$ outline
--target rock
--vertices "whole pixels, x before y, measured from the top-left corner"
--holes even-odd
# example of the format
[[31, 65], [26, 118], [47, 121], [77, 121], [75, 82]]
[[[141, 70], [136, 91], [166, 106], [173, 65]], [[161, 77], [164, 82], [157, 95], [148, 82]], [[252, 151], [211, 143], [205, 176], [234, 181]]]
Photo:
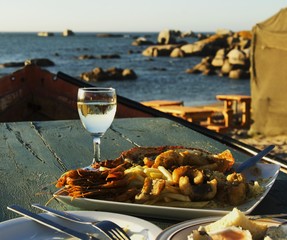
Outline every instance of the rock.
[[154, 45], [154, 43], [152, 41], [148, 40], [147, 39], [143, 37], [140, 37], [138, 38], [132, 42], [132, 45], [135, 46], [150, 45]]
[[[150, 46], [141, 52], [143, 55], [149, 57], [158, 57], [163, 56], [168, 57], [188, 57], [199, 56], [204, 58], [208, 56], [210, 61], [208, 63], [204, 61], [191, 68], [186, 70], [187, 73], [200, 73], [208, 75], [213, 74], [217, 74], [220, 76], [228, 76], [235, 79], [240, 78], [245, 78], [250, 76], [250, 45], [252, 37], [251, 31], [241, 31], [235, 33], [227, 29], [220, 29], [214, 35], [198, 34], [198, 41], [192, 43], [176, 42], [176, 37], [187, 37], [189, 34], [183, 34], [179, 31], [167, 30], [161, 31], [158, 36], [158, 45]], [[195, 36], [191, 31], [189, 35]]]
[[154, 67], [149, 70], [156, 71], [165, 71], [168, 69], [164, 68]]
[[236, 48], [233, 49], [227, 53], [228, 61], [229, 59], [230, 64], [237, 65], [245, 65], [246, 57], [245, 53], [242, 51]]
[[250, 59], [250, 47], [242, 50], [244, 53], [246, 57], [246, 59]]
[[120, 55], [116, 54], [110, 54], [108, 55], [102, 55], [96, 56], [96, 58], [101, 59], [119, 59], [120, 57]]
[[121, 57], [117, 54], [103, 55], [96, 56], [90, 55], [83, 54], [85, 55], [81, 55], [77, 58], [80, 60], [93, 59], [116, 59]]
[[221, 35], [226, 35], [230, 36], [234, 34], [233, 33], [231, 30], [227, 29], [217, 29], [216, 34]]
[[1, 69], [2, 68], [15, 67], [22, 67], [26, 65], [33, 64], [44, 67], [50, 66], [54, 66], [55, 64], [51, 60], [44, 58], [40, 58], [38, 59], [34, 59], [28, 60], [21, 62], [11, 62], [0, 64]]
[[177, 37], [181, 35], [180, 31], [171, 30], [167, 29], [163, 30], [159, 33], [157, 40], [157, 43], [160, 44], [176, 44], [176, 37]]
[[185, 72], [189, 74], [198, 74], [203, 73], [198, 69], [196, 67], [195, 65], [195, 67], [187, 69], [186, 70]]
[[230, 49], [232, 49], [239, 45], [240, 43], [240, 39], [238, 37], [230, 36], [228, 37], [227, 38], [227, 42]]
[[224, 63], [226, 56], [226, 52], [224, 48], [223, 49], [219, 49], [216, 53], [216, 54], [211, 63], [214, 67], [222, 67]]
[[115, 38], [120, 37], [124, 37], [124, 35], [122, 34], [118, 34], [104, 33], [99, 33], [95, 35], [97, 36], [96, 37], [106, 38], [110, 38], [115, 37]]
[[196, 34], [192, 31], [187, 31], [189, 32], [185, 32], [181, 34], [181, 38], [194, 37], [196, 37]]
[[91, 55], [83, 54], [85, 55], [81, 55], [77, 58], [80, 60], [92, 59], [96, 58], [92, 55]]
[[161, 49], [155, 48], [153, 51], [153, 55], [151, 56], [156, 57], [165, 57], [170, 56], [171, 52], [171, 50], [169, 49]]
[[73, 31], [68, 29], [67, 29], [63, 31], [62, 36], [66, 37], [69, 36], [74, 36], [75, 35]]
[[223, 64], [220, 70], [220, 71], [224, 77], [224, 75], [229, 75], [229, 73], [232, 69], [233, 67], [228, 60], [229, 59], [225, 59]]
[[122, 74], [123, 70], [124, 69], [113, 67], [112, 68], [108, 68], [106, 71], [106, 73], [107, 73], [110, 80], [122, 80], [123, 78]]
[[44, 58], [39, 58], [35, 59], [31, 59], [31, 64], [33, 64], [44, 67], [53, 66], [55, 66], [54, 62], [48, 59]]
[[181, 50], [187, 55], [191, 56], [192, 55], [196, 56], [197, 55], [204, 55], [202, 54], [201, 54], [203, 50], [204, 46], [204, 44], [198, 43], [192, 43], [190, 44], [186, 44], [182, 46], [181, 45]]
[[124, 79], [131, 80], [137, 79], [137, 76], [135, 72], [131, 69], [125, 69], [122, 71], [122, 75]]
[[154, 45], [156, 46], [151, 46], [144, 50], [143, 50], [142, 54], [145, 56], [152, 57], [169, 56], [170, 56], [171, 52], [177, 47], [179, 46], [177, 45]]
[[230, 77], [228, 78], [235, 79], [243, 79], [248, 78], [250, 77], [248, 72], [245, 71], [241, 69], [235, 69], [230, 71], [228, 76]]
[[215, 75], [216, 74], [216, 70], [214, 68], [210, 67], [210, 68], [205, 69], [207, 70], [202, 71], [202, 75], [211, 76], [211, 75]]
[[206, 39], [208, 36], [207, 35], [202, 33], [198, 33], [197, 35], [197, 39], [200, 40]]
[[91, 79], [102, 80], [107, 80], [109, 79], [107, 74], [102, 68], [96, 67], [98, 68], [94, 68], [91, 73], [93, 73], [90, 76]]
[[148, 57], [152, 57], [153, 56], [153, 52], [154, 48], [153, 47], [150, 47], [146, 48], [144, 51], [143, 49], [142, 55]]
[[179, 48], [175, 48], [175, 50], [174, 48], [170, 54], [170, 57], [178, 58], [181, 57], [185, 57], [185, 52]]
[[41, 37], [47, 37], [54, 36], [54, 33], [50, 32], [39, 32], [37, 35]]
[[23, 67], [24, 66], [24, 62], [10, 62], [6, 63], [0, 64], [1, 69], [2, 68], [17, 67]]
[[86, 72], [82, 73], [80, 77], [84, 80], [86, 81], [90, 81], [94, 82], [98, 81], [117, 80], [135, 80], [137, 77], [136, 73], [131, 69], [123, 69], [114, 67], [110, 68], [105, 71], [101, 68], [97, 67], [90, 72]]
[[252, 32], [250, 31], [240, 31], [238, 32], [233, 35], [238, 36], [239, 36], [240, 39], [246, 39], [251, 40], [252, 38]]
[[203, 73], [208, 74], [206, 73], [210, 72], [210, 70], [211, 68], [213, 72], [214, 70], [211, 64], [211, 58], [209, 57], [205, 57], [207, 58], [203, 58], [200, 63], [196, 64], [193, 68], [189, 69], [186, 70], [186, 73], [195, 73], [195, 74], [199, 73]]
[[213, 57], [220, 48], [225, 48], [228, 46], [227, 41], [227, 37], [220, 35], [214, 35], [212, 36], [207, 38], [199, 41], [181, 46], [181, 48], [185, 53], [186, 55], [193, 56], [207, 56], [212, 55]]

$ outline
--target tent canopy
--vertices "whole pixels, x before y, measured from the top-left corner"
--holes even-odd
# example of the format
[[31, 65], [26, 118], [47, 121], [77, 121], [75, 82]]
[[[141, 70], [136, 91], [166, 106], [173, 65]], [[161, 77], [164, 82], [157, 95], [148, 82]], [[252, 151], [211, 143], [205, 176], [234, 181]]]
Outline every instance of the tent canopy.
[[252, 108], [252, 117], [254, 121], [250, 131], [253, 133], [259, 133], [265, 135], [272, 135], [287, 134], [287, 8], [283, 8], [278, 13], [264, 21], [255, 25], [252, 30], [251, 68], [251, 86]]

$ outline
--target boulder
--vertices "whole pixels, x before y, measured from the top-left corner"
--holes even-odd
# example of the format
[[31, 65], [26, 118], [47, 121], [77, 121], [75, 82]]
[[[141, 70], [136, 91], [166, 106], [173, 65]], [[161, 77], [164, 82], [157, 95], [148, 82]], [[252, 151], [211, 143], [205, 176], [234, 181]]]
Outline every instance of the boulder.
[[224, 63], [226, 56], [226, 52], [224, 48], [220, 49], [216, 52], [216, 54], [211, 63], [214, 67], [222, 67]]
[[66, 37], [70, 36], [74, 36], [75, 35], [73, 31], [69, 29], [67, 29], [63, 31], [62, 36]]
[[135, 72], [131, 69], [124, 69], [122, 72], [122, 74], [123, 78], [129, 80], [133, 80], [137, 78], [137, 76]]
[[143, 49], [142, 55], [148, 57], [152, 57], [153, 56], [153, 52], [154, 48], [151, 46], [149, 47], [144, 50]]
[[250, 76], [249, 72], [247, 72], [241, 69], [233, 69], [235, 70], [231, 70], [229, 73], [229, 78], [234, 79], [245, 79], [250, 78]]
[[185, 54], [190, 55], [202, 55], [199, 53], [201, 53], [204, 47], [204, 44], [203, 44], [196, 42], [197, 43], [186, 44], [182, 46], [181, 45], [181, 49]]
[[26, 65], [33, 64], [43, 67], [54, 66], [55, 64], [51, 60], [44, 58], [36, 58], [38, 59], [25, 60], [27, 61], [19, 62], [9, 62], [1, 64], [0, 63], [0, 67], [4, 68], [13, 67], [22, 67]]
[[[195, 42], [186, 44], [182, 44], [180, 48], [184, 53], [186, 57], [190, 56], [194, 56], [209, 57], [210, 61], [205, 60], [191, 68], [186, 70], [187, 73], [201, 73], [206, 75], [215, 74], [217, 73], [220, 76], [227, 76], [231, 78], [236, 79], [246, 78], [250, 77], [250, 50], [252, 35], [251, 31], [243, 31], [234, 33], [228, 30], [223, 29], [217, 31], [214, 35], [203, 37], [204, 38]], [[199, 40], [202, 36], [198, 36]]]
[[95, 35], [97, 36], [95, 37], [104, 38], [113, 38], [124, 37], [124, 35], [122, 34], [106, 33], [99, 33]]
[[101, 55], [96, 56], [84, 54], [85, 55], [81, 55], [77, 58], [80, 60], [93, 59], [117, 59], [121, 57], [117, 54]]
[[1, 64], [0, 65], [1, 68], [18, 67], [23, 67], [24, 66], [24, 62], [9, 62]]
[[163, 30], [159, 33], [157, 40], [157, 43], [160, 44], [175, 44], [176, 42], [176, 38], [181, 35], [180, 31], [171, 30], [167, 29]]
[[44, 58], [38, 58], [34, 59], [31, 59], [31, 64], [33, 64], [44, 67], [53, 66], [55, 66], [54, 62], [48, 59]]
[[148, 40], [147, 39], [143, 37], [140, 37], [138, 38], [132, 42], [132, 45], [135, 46], [150, 45], [154, 45], [154, 43], [152, 41]]
[[216, 34], [221, 35], [229, 35], [229, 36], [233, 35], [233, 32], [231, 30], [227, 29], [217, 29]]
[[230, 71], [231, 71], [233, 67], [228, 60], [229, 59], [225, 59], [223, 65], [221, 67], [220, 71], [222, 74], [223, 75], [228, 75]]
[[36, 34], [40, 37], [49, 37], [54, 36], [54, 33], [50, 32], [40, 32]]
[[181, 34], [181, 38], [194, 37], [196, 37], [196, 34], [192, 31], [187, 31], [189, 32], [184, 32]]
[[92, 70], [93, 71], [87, 72], [85, 72], [80, 75], [81, 79], [82, 79], [89, 82], [105, 81], [110, 80], [133, 80], [137, 78], [137, 76], [135, 72], [133, 70], [129, 69], [123, 69], [114, 67], [110, 68], [105, 71], [101, 68], [97, 67]]
[[92, 55], [83, 54], [85, 55], [81, 55], [76, 59], [83, 60], [89, 59], [93, 59], [96, 57]]
[[218, 35], [214, 35], [202, 40], [200, 40], [196, 42], [188, 44], [184, 44], [181, 48], [185, 53], [186, 54], [192, 56], [204, 56], [215, 55], [217, 51], [221, 48], [225, 48], [228, 46], [227, 42], [227, 38], [226, 36]]
[[237, 48], [235, 48], [233, 49], [227, 53], [227, 56], [229, 60], [230, 64], [237, 65], [245, 65], [246, 57], [245, 53]]
[[109, 54], [107, 55], [102, 55], [96, 56], [96, 58], [101, 59], [119, 59], [120, 57], [120, 55], [116, 54]]
[[201, 62], [197, 64], [192, 68], [186, 70], [186, 73], [196, 73], [194, 74], [201, 73], [205, 73], [205, 74], [209, 72], [210, 72], [211, 68], [213, 72], [214, 68], [213, 67], [211, 64], [211, 59], [210, 57], [206, 57], [202, 59]]
[[154, 45], [156, 46], [151, 46], [143, 50], [142, 54], [145, 56], [152, 57], [169, 56], [170, 56], [171, 53], [173, 49], [174, 49], [179, 46], [177, 45]]
[[181, 57], [185, 57], [185, 55], [184, 51], [179, 48], [175, 48], [175, 50], [174, 48], [170, 54], [170, 57], [178, 58]]

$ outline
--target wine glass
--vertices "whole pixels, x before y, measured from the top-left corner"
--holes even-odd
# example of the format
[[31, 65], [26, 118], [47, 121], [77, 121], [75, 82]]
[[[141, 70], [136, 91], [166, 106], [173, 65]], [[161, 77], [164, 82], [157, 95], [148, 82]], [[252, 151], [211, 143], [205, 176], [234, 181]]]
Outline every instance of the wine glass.
[[100, 154], [100, 139], [105, 133], [112, 123], [115, 116], [117, 105], [117, 101], [116, 92], [114, 88], [85, 87], [87, 88], [78, 88], [77, 104], [78, 112], [82, 123], [85, 129], [90, 132], [93, 137], [94, 155], [92, 163], [93, 164], [101, 161]]

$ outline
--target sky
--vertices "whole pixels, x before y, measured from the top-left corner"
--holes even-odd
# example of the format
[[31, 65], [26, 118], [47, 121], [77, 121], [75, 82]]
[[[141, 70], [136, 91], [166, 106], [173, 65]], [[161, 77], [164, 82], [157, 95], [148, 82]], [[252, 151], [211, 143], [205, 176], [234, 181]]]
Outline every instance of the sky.
[[75, 32], [158, 32], [164, 29], [170, 29], [183, 31], [206, 32], [213, 32], [219, 29], [226, 29], [234, 31], [247, 30], [251, 30], [255, 24], [263, 21], [277, 13], [281, 9], [287, 7], [287, 0], [169, 0], [60, 0], [1, 0], [0, 27], [0, 32], [38, 32], [42, 31], [55, 32], [61, 32], [66, 29], [70, 29]]

